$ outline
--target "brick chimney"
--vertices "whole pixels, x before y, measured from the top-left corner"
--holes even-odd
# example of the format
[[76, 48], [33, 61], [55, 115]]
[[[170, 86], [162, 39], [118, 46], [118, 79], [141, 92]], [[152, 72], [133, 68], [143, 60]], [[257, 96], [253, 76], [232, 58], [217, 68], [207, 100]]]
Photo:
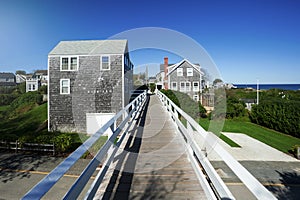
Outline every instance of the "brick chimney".
[[168, 89], [168, 79], [167, 75], [168, 71], [168, 57], [165, 57], [164, 60], [164, 74], [165, 72], [164, 81], [164, 87], [167, 91]]

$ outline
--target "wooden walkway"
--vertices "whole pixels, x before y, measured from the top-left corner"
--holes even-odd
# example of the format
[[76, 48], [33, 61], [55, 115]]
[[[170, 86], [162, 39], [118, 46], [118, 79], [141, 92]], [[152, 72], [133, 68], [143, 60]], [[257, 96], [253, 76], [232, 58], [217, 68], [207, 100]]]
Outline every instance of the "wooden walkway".
[[149, 98], [142, 111], [137, 119], [137, 123], [130, 129], [127, 140], [124, 140], [124, 145], [120, 147], [111, 166], [97, 192], [95, 199], [188, 199], [207, 199], [207, 198], [188, 159], [183, 139], [169, 115], [162, 106], [161, 102], [157, 96], [153, 95]]

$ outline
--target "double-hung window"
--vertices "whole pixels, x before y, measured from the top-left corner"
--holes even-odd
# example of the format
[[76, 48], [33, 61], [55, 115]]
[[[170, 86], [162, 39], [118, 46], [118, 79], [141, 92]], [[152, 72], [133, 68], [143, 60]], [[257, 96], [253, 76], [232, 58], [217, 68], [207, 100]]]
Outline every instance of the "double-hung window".
[[185, 82], [180, 82], [180, 91], [185, 91]]
[[191, 91], [191, 86], [190, 82], [186, 82], [186, 91]]
[[199, 82], [193, 82], [193, 90], [194, 92], [198, 92], [199, 90]]
[[187, 76], [193, 76], [193, 68], [187, 68]]
[[100, 66], [101, 70], [110, 70], [110, 57], [108, 56], [101, 56], [101, 68]]
[[68, 56], [66, 57], [61, 57], [61, 71], [77, 71], [78, 69], [78, 57], [76, 56]]
[[60, 82], [60, 94], [70, 94], [70, 79], [61, 79]]
[[172, 82], [171, 87], [172, 85], [171, 89], [176, 91], [177, 89], [177, 82]]
[[183, 68], [177, 68], [177, 76], [183, 76]]

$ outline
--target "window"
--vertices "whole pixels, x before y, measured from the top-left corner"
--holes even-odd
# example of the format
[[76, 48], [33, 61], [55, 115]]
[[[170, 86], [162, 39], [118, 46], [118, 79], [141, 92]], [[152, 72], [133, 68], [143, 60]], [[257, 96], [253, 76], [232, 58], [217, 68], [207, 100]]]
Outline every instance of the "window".
[[32, 85], [32, 90], [35, 91], [35, 84]]
[[187, 76], [193, 76], [193, 68], [187, 68]]
[[31, 84], [29, 84], [28, 89], [30, 92], [31, 90]]
[[70, 94], [70, 79], [61, 79], [60, 82], [60, 94]]
[[173, 90], [177, 90], [177, 82], [172, 82], [172, 83], [171, 87], [172, 85], [171, 89]]
[[183, 76], [183, 68], [177, 68], [177, 76]]
[[193, 95], [193, 99], [196, 101], [199, 101], [199, 96], [197, 95]]
[[198, 92], [199, 90], [199, 82], [193, 82], [193, 91]]
[[186, 82], [186, 91], [191, 91], [191, 86], [190, 82]]
[[78, 57], [61, 57], [61, 71], [77, 71], [78, 69]]
[[108, 56], [101, 56], [101, 70], [110, 70], [110, 57]]
[[71, 57], [71, 63], [70, 70], [77, 70], [77, 58], [75, 57]]
[[180, 91], [185, 91], [185, 82], [180, 82]]

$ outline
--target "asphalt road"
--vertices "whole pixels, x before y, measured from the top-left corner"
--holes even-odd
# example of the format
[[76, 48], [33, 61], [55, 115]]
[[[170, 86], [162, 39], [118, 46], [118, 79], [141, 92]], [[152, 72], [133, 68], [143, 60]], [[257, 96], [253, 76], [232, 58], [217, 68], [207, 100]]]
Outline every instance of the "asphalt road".
[[[25, 154], [16, 154], [0, 153], [0, 199], [19, 199], [31, 188], [37, 183], [49, 172], [63, 160], [63, 158], [57, 158], [49, 156], [45, 156]], [[300, 193], [300, 162], [287, 162], [241, 161], [241, 164], [245, 167], [262, 183], [272, 192], [276, 195], [278, 199], [299, 199]], [[66, 191], [76, 179], [90, 160], [82, 159], [69, 171], [67, 175], [63, 177], [55, 187], [51, 189], [44, 199], [61, 199], [64, 194], [62, 191]], [[232, 191], [236, 195], [237, 199], [245, 199], [245, 195], [248, 195], [248, 191], [239, 180], [223, 162], [219, 161], [213, 161], [212, 164], [215, 168], [221, 177]], [[246, 199], [251, 199], [249, 195]]]

